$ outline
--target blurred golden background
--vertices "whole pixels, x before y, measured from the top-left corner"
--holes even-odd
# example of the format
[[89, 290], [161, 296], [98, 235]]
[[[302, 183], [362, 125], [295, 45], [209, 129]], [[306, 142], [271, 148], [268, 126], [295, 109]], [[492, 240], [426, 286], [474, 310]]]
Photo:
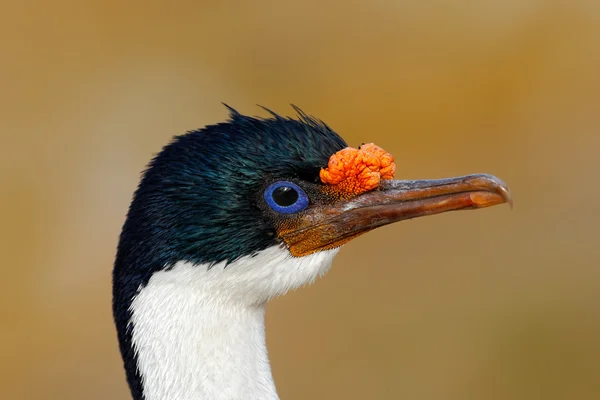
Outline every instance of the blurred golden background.
[[404, 222], [367, 234], [344, 247], [329, 274], [313, 286], [280, 298], [268, 306], [267, 338], [275, 379], [282, 399], [599, 399], [600, 393], [600, 251], [598, 241], [600, 218], [600, 74], [600, 3], [591, 1], [550, 1], [518, 0], [468, 2], [302, 1], [269, 2], [45, 1], [3, 2], [0, 18], [0, 183], [2, 277], [1, 282], [0, 399], [129, 399], [111, 316], [111, 268], [120, 229], [141, 169], [172, 135], [226, 119], [222, 100], [246, 114], [266, 115], [256, 103], [291, 116], [290, 102], [327, 122], [353, 146], [371, 140], [396, 156], [399, 178], [436, 178], [479, 172], [495, 173], [512, 187], [516, 206], [448, 214]]

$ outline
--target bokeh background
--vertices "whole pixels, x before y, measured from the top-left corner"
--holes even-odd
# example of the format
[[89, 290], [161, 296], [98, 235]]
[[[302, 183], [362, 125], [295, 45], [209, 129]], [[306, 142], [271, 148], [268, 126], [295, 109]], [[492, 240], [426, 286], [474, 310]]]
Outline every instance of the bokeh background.
[[436, 178], [479, 172], [493, 173], [505, 180], [513, 190], [516, 206], [447, 214], [399, 223], [365, 235], [343, 248], [327, 278], [269, 304], [266, 331], [274, 373], [281, 399], [599, 399], [600, 395], [600, 253], [599, 244], [600, 184], [600, 3], [592, 1], [511, 0], [466, 2], [426, 1], [295, 1], [273, 2], [133, 1], [41, 1], [3, 2], [0, 17], [0, 243], [2, 275], [0, 282], [0, 399], [129, 399], [110, 313], [110, 276], [118, 236], [133, 190], [148, 159], [176, 134], [227, 118], [221, 100], [248, 114], [265, 115], [257, 103], [292, 116], [291, 102], [330, 124], [353, 145], [371, 140], [396, 155], [399, 178]]

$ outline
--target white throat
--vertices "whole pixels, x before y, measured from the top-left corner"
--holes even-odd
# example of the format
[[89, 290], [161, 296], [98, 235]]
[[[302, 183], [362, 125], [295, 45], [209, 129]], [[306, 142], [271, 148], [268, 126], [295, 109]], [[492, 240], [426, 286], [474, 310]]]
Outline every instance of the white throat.
[[268, 300], [312, 281], [327, 271], [337, 250], [324, 251], [300, 258], [293, 258], [286, 249], [274, 246], [251, 256], [246, 256], [226, 266], [222, 263], [211, 266], [179, 262], [171, 269], [155, 273], [145, 287], [141, 288], [132, 303], [132, 339], [137, 357], [137, 366], [140, 372], [145, 400], [257, 399], [274, 400], [278, 399], [269, 364], [265, 341], [264, 318], [265, 305]]

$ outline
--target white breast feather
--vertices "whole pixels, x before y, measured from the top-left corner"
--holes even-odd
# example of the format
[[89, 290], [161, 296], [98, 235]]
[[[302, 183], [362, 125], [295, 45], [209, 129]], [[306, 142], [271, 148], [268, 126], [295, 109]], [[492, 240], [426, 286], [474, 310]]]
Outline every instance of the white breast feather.
[[252, 256], [246, 256], [228, 265], [221, 263], [208, 268], [208, 264], [196, 265], [186, 262], [178, 262], [171, 269], [155, 273], [146, 286], [140, 288], [131, 305], [132, 317], [131, 324], [133, 342], [146, 400], [258, 399], [265, 400], [278, 400], [272, 377], [265, 344], [264, 317], [265, 304], [268, 300], [313, 281], [328, 270], [338, 249], [320, 252], [301, 258], [292, 257], [287, 249], [274, 245]]

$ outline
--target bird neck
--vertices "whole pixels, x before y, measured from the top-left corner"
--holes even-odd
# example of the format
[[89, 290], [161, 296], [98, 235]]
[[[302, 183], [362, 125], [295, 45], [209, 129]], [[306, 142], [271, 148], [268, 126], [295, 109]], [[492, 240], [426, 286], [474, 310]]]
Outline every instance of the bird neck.
[[144, 400], [223, 399], [241, 398], [274, 400], [278, 399], [271, 372], [265, 342], [264, 315], [265, 310], [264, 303], [249, 305], [241, 302], [223, 301], [208, 295], [198, 284], [194, 276], [202, 268], [185, 263], [168, 270], [155, 273], [146, 286], [139, 290], [131, 304], [131, 320], [132, 342], [137, 357], [137, 368], [141, 377]]
[[277, 396], [269, 365], [265, 343], [264, 318], [265, 305], [269, 300], [313, 281], [327, 271], [339, 249], [325, 250], [303, 257], [292, 257], [286, 248], [276, 245], [239, 258], [232, 262], [197, 264], [187, 261], [180, 261], [167, 268], [156, 269], [148, 276], [139, 273], [148, 270], [137, 263], [127, 265], [127, 258], [117, 256], [113, 284], [113, 310], [129, 385], [135, 400], [172, 400], [231, 399], [235, 398], [276, 400]]

